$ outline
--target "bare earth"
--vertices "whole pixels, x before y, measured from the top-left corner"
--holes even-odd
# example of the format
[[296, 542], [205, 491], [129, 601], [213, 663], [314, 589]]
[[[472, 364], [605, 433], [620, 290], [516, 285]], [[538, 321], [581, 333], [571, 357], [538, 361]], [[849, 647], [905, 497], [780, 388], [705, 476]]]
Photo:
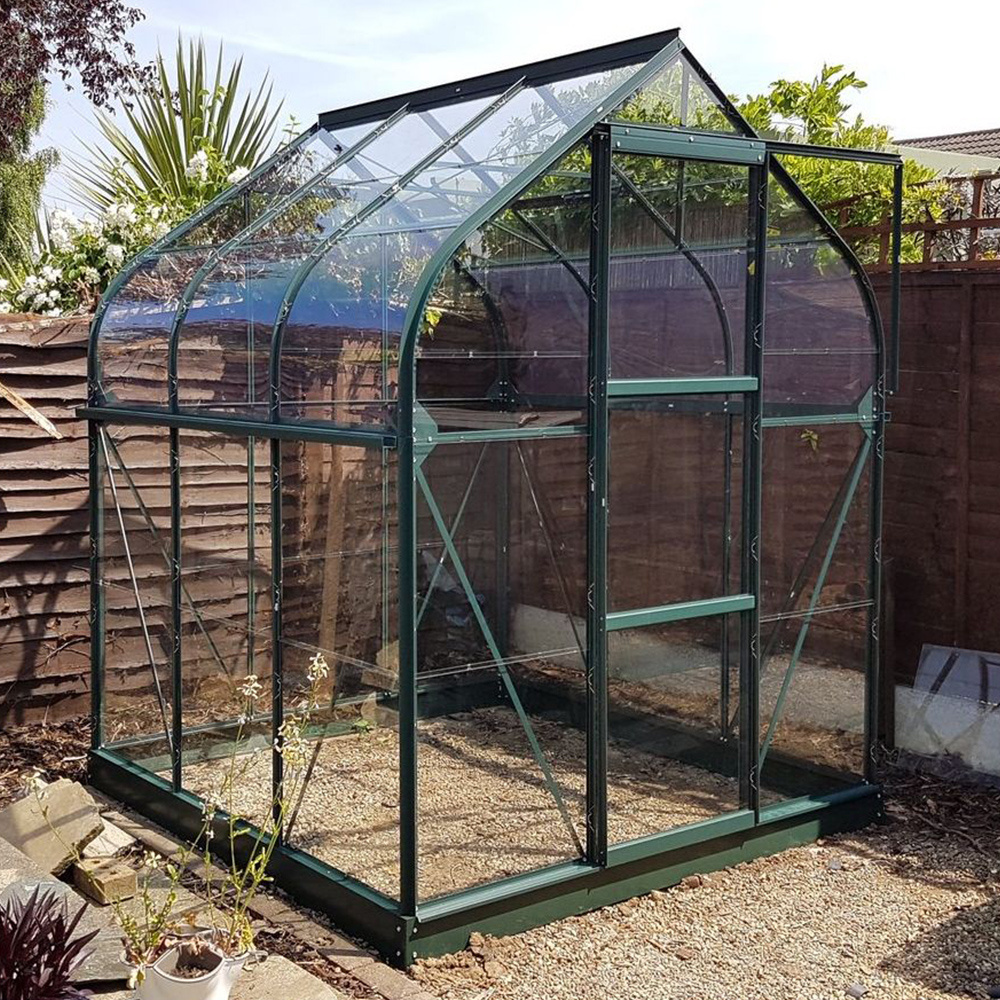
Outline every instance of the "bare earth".
[[[963, 802], [962, 788], [929, 784], [890, 799], [890, 823], [709, 875], [703, 887], [670, 889], [508, 938], [484, 940], [461, 954], [420, 962], [411, 972], [424, 988], [444, 1000], [572, 1000], [606, 998], [617, 1000], [835, 1000], [857, 985], [870, 1000], [934, 1000], [988, 997], [988, 988], [1000, 986], [1000, 825], [997, 792], [976, 791], [974, 808]], [[941, 803], [942, 787], [952, 801]]]

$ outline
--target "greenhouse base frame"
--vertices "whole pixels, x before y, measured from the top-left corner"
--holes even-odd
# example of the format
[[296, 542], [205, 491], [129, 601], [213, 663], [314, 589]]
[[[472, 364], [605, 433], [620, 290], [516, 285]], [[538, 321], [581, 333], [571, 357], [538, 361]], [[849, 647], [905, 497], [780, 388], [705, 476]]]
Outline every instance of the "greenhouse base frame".
[[[455, 95], [497, 95], [519, 81], [542, 85], [569, 73], [623, 65], [638, 58], [647, 59], [647, 77], [683, 52], [692, 70], [743, 134], [721, 135], [663, 125], [610, 123], [586, 117], [518, 176], [516, 193], [505, 185], [446, 238], [425, 270], [407, 308], [400, 362], [398, 425], [393, 431], [281, 421], [272, 367], [269, 420], [181, 413], [176, 404], [176, 356], [172, 364], [170, 413], [105, 403], [96, 373], [96, 337], [104, 312], [95, 317], [89, 405], [78, 412], [90, 425], [93, 746], [88, 759], [91, 784], [180, 837], [195, 838], [203, 826], [202, 800], [181, 788], [182, 700], [179, 639], [173, 654], [171, 781], [105, 748], [103, 731], [105, 611], [100, 575], [103, 502], [101, 475], [105, 424], [168, 427], [171, 445], [170, 504], [175, 526], [179, 521], [178, 432], [208, 430], [271, 444], [272, 597], [281, 606], [282, 533], [279, 442], [289, 440], [396, 450], [400, 468], [415, 471], [399, 477], [399, 672], [399, 815], [400, 899], [391, 898], [305, 852], [278, 842], [269, 869], [277, 885], [303, 904], [328, 914], [344, 931], [363, 939], [394, 965], [406, 968], [417, 959], [463, 949], [471, 932], [511, 934], [677, 883], [687, 875], [727, 867], [875, 821], [883, 815], [882, 792], [875, 775], [878, 705], [881, 478], [885, 398], [896, 385], [902, 164], [894, 154], [769, 141], [756, 136], [672, 31], [319, 116], [319, 127], [337, 127], [375, 120], [405, 106], [417, 112], [447, 104]], [[590, 138], [592, 153], [589, 357], [591, 368], [586, 433], [591, 494], [588, 504], [588, 581], [593, 595], [587, 621], [586, 696], [578, 706], [587, 724], [586, 846], [583, 857], [419, 903], [417, 897], [417, 698], [417, 629], [416, 506], [422, 483], [421, 453], [441, 442], [538, 439], [570, 433], [564, 428], [439, 432], [429, 446], [416, 438], [420, 414], [413, 371], [417, 332], [438, 276], [465, 239], [538, 178], [572, 145]], [[760, 711], [757, 673], [760, 654], [759, 572], [761, 427], [802, 425], [800, 416], [764, 416], [761, 399], [768, 180], [775, 175], [796, 189], [777, 158], [786, 155], [857, 160], [893, 169], [892, 286], [887, 337], [862, 266], [828, 221], [813, 209], [827, 237], [853, 265], [878, 332], [875, 385], [855, 415], [810, 413], [808, 424], [851, 422], [862, 427], [866, 438], [843, 486], [850, 501], [866, 460], [871, 470], [871, 523], [863, 783], [762, 805], [759, 784]], [[610, 253], [611, 153], [626, 152], [747, 167], [755, 224], [752, 252], [759, 263], [747, 285], [744, 374], [724, 378], [617, 380], [608, 376], [608, 273]], [[741, 594], [624, 612], [609, 612], [606, 606], [607, 538], [608, 398], [616, 396], [704, 393], [741, 396], [746, 471], [757, 483], [745, 489], [743, 519], [750, 545], [742, 550]], [[608, 845], [606, 630], [724, 613], [740, 617], [744, 627], [740, 660], [739, 759], [735, 767], [743, 808], [618, 845]], [[272, 656], [275, 732], [282, 722], [280, 615], [275, 614]], [[173, 531], [174, 635], [180, 635], [181, 585], [179, 531]], [[849, 504], [831, 506], [832, 553]], [[455, 698], [480, 706], [484, 699], [448, 689], [442, 713], [455, 710]], [[274, 787], [281, 782], [281, 755], [274, 754]], [[224, 819], [218, 817], [216, 843], [224, 842]], [[545, 698], [528, 686], [524, 700]], [[772, 751], [767, 761], [781, 767], [781, 755]], [[187, 225], [207, 216], [210, 205]]]
[[[301, 904], [328, 915], [341, 930], [372, 945], [388, 963], [405, 969], [416, 960], [464, 950], [473, 931], [503, 937], [680, 883], [688, 875], [710, 872], [740, 864], [838, 833], [859, 829], [884, 818], [882, 787], [871, 783], [824, 795], [790, 800], [761, 809], [758, 822], [749, 809], [681, 827], [627, 844], [610, 847], [605, 865], [569, 862], [453, 894], [420, 906], [417, 917], [400, 914], [396, 903], [302, 851], [279, 846], [268, 869], [276, 884]], [[90, 751], [90, 783], [177, 836], [194, 838], [202, 831], [202, 803], [196, 796], [174, 791], [168, 783], [104, 750]], [[224, 821], [219, 819], [216, 840], [225, 839]], [[236, 854], [237, 863], [246, 863], [248, 854]]]

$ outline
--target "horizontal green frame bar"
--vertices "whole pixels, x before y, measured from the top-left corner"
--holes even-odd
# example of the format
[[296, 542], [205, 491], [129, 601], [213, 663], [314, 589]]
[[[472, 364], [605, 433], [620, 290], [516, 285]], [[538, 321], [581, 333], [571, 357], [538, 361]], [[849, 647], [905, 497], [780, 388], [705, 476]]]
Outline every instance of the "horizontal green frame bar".
[[777, 140], [768, 140], [765, 144], [768, 151], [778, 155], [793, 155], [850, 161], [876, 163], [891, 166], [901, 165], [902, 159], [901, 154], [881, 151], [800, 143]]
[[612, 150], [616, 153], [640, 153], [682, 158], [755, 165], [763, 162], [766, 148], [763, 141], [737, 137], [720, 136], [703, 133], [678, 132], [671, 129], [629, 125], [611, 125]]
[[240, 418], [212, 417], [164, 411], [122, 409], [111, 407], [77, 408], [76, 414], [79, 418], [115, 424], [158, 426], [223, 433], [236, 436], [313, 441], [377, 448], [396, 446], [396, 435], [389, 432], [298, 423], [278, 423], [262, 421], [252, 421]]
[[866, 416], [861, 416], [857, 413], [829, 413], [825, 414], [762, 417], [762, 427], [786, 427], [839, 424], [856, 424], [863, 427], [871, 427], [876, 420]]
[[757, 391], [759, 384], [755, 377], [738, 377], [724, 376], [715, 378], [665, 378], [643, 379], [613, 379], [608, 382], [608, 395], [620, 397], [666, 395], [681, 395], [715, 393], [739, 393]]
[[752, 829], [756, 825], [753, 810], [741, 810], [735, 812], [680, 826], [667, 831], [609, 847], [608, 852], [608, 866], [624, 865], [670, 851], [677, 851], [717, 838]]
[[533, 439], [544, 438], [579, 437], [588, 435], [587, 425], [560, 425], [558, 426], [547, 426], [458, 431], [415, 435], [415, 447], [418, 452], [429, 450], [440, 444], [444, 444]]
[[751, 610], [755, 605], [755, 597], [750, 594], [742, 594], [703, 600], [685, 602], [634, 610], [609, 613], [606, 618], [606, 630], [612, 631], [696, 618]]

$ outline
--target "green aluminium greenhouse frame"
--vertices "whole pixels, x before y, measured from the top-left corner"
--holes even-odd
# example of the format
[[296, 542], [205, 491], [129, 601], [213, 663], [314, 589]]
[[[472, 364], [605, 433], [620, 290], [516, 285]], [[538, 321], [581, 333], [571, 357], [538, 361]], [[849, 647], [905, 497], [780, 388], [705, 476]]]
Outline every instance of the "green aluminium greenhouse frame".
[[[886, 400], [896, 382], [902, 164], [898, 155], [774, 141], [758, 136], [671, 31], [320, 115], [317, 124], [127, 266], [104, 296], [93, 322], [89, 360], [91, 555], [93, 746], [89, 758], [91, 783], [181, 836], [198, 834], [202, 804], [185, 777], [185, 745], [202, 730], [184, 714], [196, 691], [186, 680], [186, 646], [206, 640], [218, 663], [223, 633], [209, 633], [188, 591], [182, 436], [196, 433], [243, 441], [247, 451], [247, 564], [268, 563], [247, 591], [248, 644], [246, 669], [270, 674], [271, 693], [262, 746], [280, 741], [288, 683], [288, 443], [361, 449], [382, 464], [381, 496], [397, 513], [379, 527], [383, 544], [399, 555], [381, 579], [381, 618], [393, 621], [393, 682], [379, 686], [374, 701], [398, 726], [398, 756], [390, 767], [398, 792], [398, 889], [391, 892], [293, 842], [280, 842], [271, 860], [275, 882], [399, 964], [465, 947], [470, 932], [509, 933], [675, 883], [689, 873], [726, 866], [871, 821], [882, 809], [874, 768], [878, 721], [881, 483]], [[609, 837], [609, 832], [609, 686], [609, 650], [618, 633], [699, 624], [703, 618], [723, 623], [722, 668], [712, 703], [719, 730], [685, 757], [731, 753], [735, 808], [639, 836]], [[523, 767], [536, 769], [577, 845], [574, 857], [428, 895], [420, 892], [420, 719], [459, 715], [485, 701], [506, 705], [531, 746]], [[609, 570], [622, 535], [611, 526], [615, 409], [652, 415], [694, 412], [721, 419], [722, 577], [738, 581], [720, 592], [628, 605], [609, 600]], [[509, 482], [527, 468], [522, 449], [580, 447], [582, 531], [579, 570], [553, 539], [530, 477], [524, 488], [544, 531], [538, 547], [557, 594], [578, 586], [586, 601], [578, 619], [566, 611], [580, 649], [581, 837], [567, 815], [566, 792], [538, 738], [550, 703], [518, 673], [510, 632]], [[762, 794], [761, 770], [775, 736], [850, 513], [864, 492], [860, 584], [831, 609], [860, 621], [858, 767], [853, 780], [796, 784], [777, 801]], [[413, 264], [379, 258], [381, 325], [369, 408], [334, 399], [327, 420], [288, 404], [283, 386], [297, 369], [288, 344], [301, 300], [320, 315], [325, 292], [307, 292], [332, 253], [362, 234], [378, 238], [417, 231], [436, 233]], [[760, 662], [772, 652], [761, 602], [766, 435], [787, 428], [814, 465], [827, 459], [826, 435], [847, 427], [859, 440], [775, 618], [796, 623], [770, 723], [762, 722]], [[629, 327], [657, 281], [652, 246], [665, 243], [672, 270], [660, 287], [665, 298], [705, 287], [705, 309], [724, 329], [726, 349], [711, 369], [662, 363], [623, 367], [614, 361], [618, 260], [650, 268], [630, 288]], [[858, 257], [792, 180], [794, 164], [819, 157], [876, 164], [891, 174], [893, 223], [886, 334], [873, 288]], [[491, 253], [497, 278], [535, 289], [532, 267], [552, 268], [582, 296], [579, 391], [523, 374], [545, 351], [513, 349], [511, 314], [530, 326], [543, 307], [501, 306], [480, 272]], [[442, 288], [450, 281], [479, 285], [461, 316], [482, 315], [499, 343], [496, 379], [468, 412], [432, 386], [435, 357], [453, 373], [476, 352], [444, 349], [457, 326]], [[453, 630], [440, 655], [455, 657], [456, 620], [489, 662], [484, 684], [443, 683], [424, 667], [419, 640], [431, 595], [446, 577], [466, 610], [441, 613]], [[811, 248], [808, 290], [789, 297], [789, 337], [769, 351], [774, 267], [794, 278], [804, 265], [779, 254], [774, 199], [780, 195]], [[137, 662], [155, 741], [119, 739], [106, 723], [126, 629], [136, 629]], [[862, 322], [864, 342], [840, 353], [871, 366], [840, 396], [821, 380], [837, 346], [793, 338], [809, 324], [808, 297], [828, 313], [832, 338], [845, 323]], [[494, 555], [456, 540], [488, 443], [520, 461], [496, 467]], [[244, 396], [228, 399], [214, 374], [196, 403], [184, 386], [232, 349], [213, 331], [227, 323], [255, 343], [234, 353]], [[483, 447], [466, 487], [446, 510], [429, 471], [432, 457], [453, 446]], [[163, 429], [163, 500], [149, 493], [153, 467], [126, 454], [128, 435]], [[134, 611], [114, 625], [107, 565], [112, 546]], [[711, 226], [739, 231], [726, 279], [740, 294], [723, 302], [720, 240]], [[420, 534], [425, 521], [443, 543], [429, 585], [423, 587]], [[148, 548], [165, 568], [166, 587], [151, 604], [139, 558]], [[266, 257], [276, 292], [266, 304], [247, 278], [252, 257]], [[779, 387], [785, 363], [818, 391], [794, 390], [768, 404], [767, 381]], [[257, 547], [256, 483], [263, 472], [269, 541]], [[705, 208], [703, 167], [734, 195]], [[856, 310], [815, 291], [836, 274]], [[470, 551], [495, 567], [487, 585], [469, 568]], [[283, 756], [267, 752], [273, 791], [283, 784]], [[161, 614], [167, 639], [161, 672], [152, 621]], [[423, 146], [391, 137], [419, 126], [434, 136]], [[512, 261], [494, 248], [505, 238], [531, 250]], [[305, 236], [288, 233], [297, 210], [314, 219]], [[322, 323], [307, 316], [294, 337], [319, 337]], [[165, 288], [166, 264], [185, 266], [180, 286]], [[322, 341], [305, 340], [297, 358], [324, 357]], [[486, 153], [476, 136], [504, 114]], [[129, 544], [130, 520], [140, 525], [149, 545]], [[671, 451], [670, 436], [657, 436], [650, 453]], [[324, 162], [301, 159], [307, 148], [323, 148]], [[397, 283], [393, 317], [385, 287]], [[654, 99], [628, 106], [658, 85]]]

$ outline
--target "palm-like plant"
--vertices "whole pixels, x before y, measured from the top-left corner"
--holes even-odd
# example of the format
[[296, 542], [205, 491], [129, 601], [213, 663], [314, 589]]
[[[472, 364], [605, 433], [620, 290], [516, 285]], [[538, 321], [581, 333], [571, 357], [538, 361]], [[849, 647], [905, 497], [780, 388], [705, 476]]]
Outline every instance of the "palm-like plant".
[[90, 163], [73, 161], [71, 181], [80, 199], [100, 210], [116, 203], [145, 200], [193, 212], [257, 163], [273, 148], [281, 103], [272, 105], [272, 86], [266, 77], [241, 99], [242, 58], [235, 62], [224, 75], [222, 43], [218, 49], [213, 80], [203, 41], [185, 43], [179, 35], [176, 48], [173, 81], [162, 53], [157, 55], [155, 83], [135, 95], [133, 106], [122, 109], [128, 131], [105, 112], [98, 112], [97, 123], [107, 145], [86, 145]]

